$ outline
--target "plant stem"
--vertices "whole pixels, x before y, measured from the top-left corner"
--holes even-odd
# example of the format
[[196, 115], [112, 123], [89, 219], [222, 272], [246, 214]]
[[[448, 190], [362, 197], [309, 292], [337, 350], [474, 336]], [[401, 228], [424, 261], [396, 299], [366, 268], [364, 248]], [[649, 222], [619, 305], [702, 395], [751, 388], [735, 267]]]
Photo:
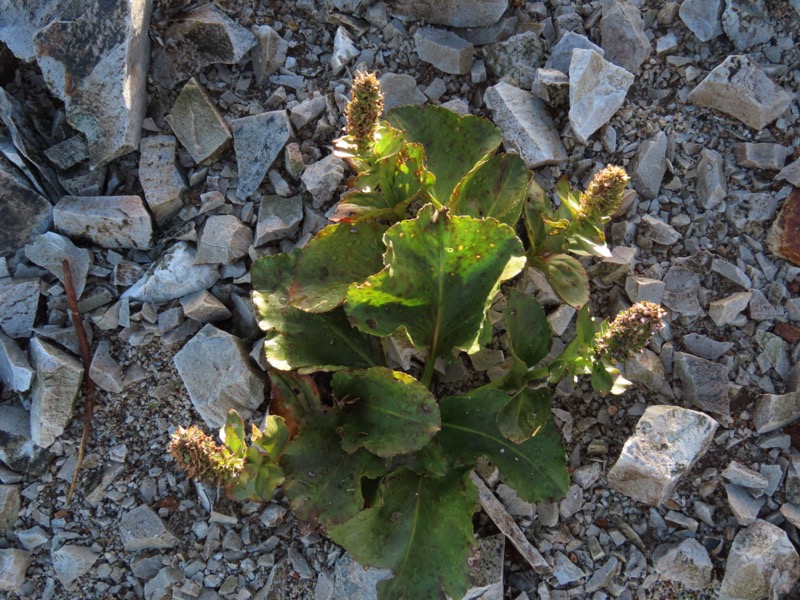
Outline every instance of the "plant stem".
[[421, 382], [425, 387], [429, 388], [432, 381], [434, 366], [436, 358], [435, 354], [431, 353], [427, 358], [422, 377]]

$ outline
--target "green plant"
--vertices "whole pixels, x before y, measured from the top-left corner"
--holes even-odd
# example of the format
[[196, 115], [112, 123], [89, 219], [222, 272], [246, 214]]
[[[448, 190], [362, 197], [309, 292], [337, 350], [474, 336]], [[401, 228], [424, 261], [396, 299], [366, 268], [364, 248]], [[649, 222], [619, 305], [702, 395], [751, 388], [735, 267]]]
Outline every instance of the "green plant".
[[[377, 80], [366, 74], [355, 81], [345, 137], [336, 142], [337, 153], [348, 160], [358, 174], [335, 210], [334, 223], [321, 231], [302, 249], [257, 260], [252, 267], [253, 298], [261, 328], [267, 332], [264, 347], [270, 365], [271, 405], [263, 432], [253, 426], [248, 446], [242, 419], [232, 411], [225, 428], [225, 446], [218, 445], [198, 431], [178, 429], [170, 451], [189, 474], [217, 482], [237, 499], [268, 499], [280, 484], [299, 518], [319, 520], [329, 536], [365, 564], [392, 569], [395, 578], [378, 584], [380, 599], [461, 598], [468, 587], [468, 559], [475, 544], [471, 518], [477, 507], [477, 491], [468, 474], [480, 457], [490, 460], [523, 500], [534, 502], [562, 497], [568, 486], [565, 449], [550, 416], [552, 402], [548, 382], [589, 373], [595, 389], [608, 391], [621, 381], [615, 368], [626, 342], [631, 353], [641, 350], [661, 316], [660, 307], [633, 307], [634, 317], [619, 317], [614, 324], [594, 322], [588, 311], [588, 280], [581, 264], [567, 253], [606, 255], [602, 226], [616, 207], [628, 177], [618, 169], [604, 171], [582, 195], [559, 183], [560, 208], [553, 209], [518, 155], [499, 153], [500, 131], [486, 120], [429, 106], [396, 108], [379, 121]], [[502, 283], [518, 275], [527, 262], [544, 271], [563, 300], [580, 307], [576, 340], [557, 358], [543, 362], [550, 352], [551, 334], [545, 313], [534, 299], [510, 288], [504, 315], [512, 366], [504, 378], [455, 395], [440, 396], [435, 374], [437, 361], [477, 351], [491, 340], [494, 329], [486, 315]], [[388, 367], [387, 346], [411, 346], [425, 360], [408, 374]], [[513, 229], [524, 211], [528, 251]]]

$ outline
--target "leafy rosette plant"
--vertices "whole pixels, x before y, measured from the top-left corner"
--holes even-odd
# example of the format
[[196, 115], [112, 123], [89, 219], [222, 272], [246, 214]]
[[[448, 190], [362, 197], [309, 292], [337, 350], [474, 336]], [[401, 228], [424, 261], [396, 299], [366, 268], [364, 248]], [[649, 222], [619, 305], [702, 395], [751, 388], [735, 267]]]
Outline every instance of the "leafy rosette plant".
[[[372, 75], [359, 75], [347, 113], [347, 135], [336, 142], [337, 154], [346, 158], [358, 173], [335, 210], [334, 223], [321, 231], [302, 249], [259, 259], [250, 269], [259, 326], [267, 333], [264, 345], [272, 385], [270, 411], [263, 431], [254, 427], [248, 447], [239, 415], [229, 415], [224, 447], [182, 428], [173, 439], [173, 454], [188, 473], [223, 484], [235, 499], [268, 499], [279, 484], [299, 518], [315, 520], [362, 564], [391, 569], [395, 577], [378, 585], [380, 600], [461, 598], [469, 587], [469, 558], [476, 543], [471, 522], [479, 499], [469, 474], [479, 459], [487, 459], [499, 469], [501, 478], [526, 502], [559, 499], [568, 486], [565, 449], [551, 418], [550, 379], [589, 373], [606, 390], [620, 352], [608, 323], [596, 324], [585, 307], [579, 312], [578, 342], [558, 358], [549, 360], [551, 333], [543, 310], [534, 299], [511, 288], [504, 316], [513, 366], [504, 378], [457, 395], [440, 395], [435, 366], [463, 352], [473, 353], [490, 342], [493, 328], [486, 315], [502, 284], [521, 272], [527, 261], [556, 273], [559, 253], [603, 244], [601, 224], [609, 211], [573, 213], [575, 197], [563, 191], [567, 211], [550, 209], [519, 156], [499, 152], [501, 132], [486, 120], [430, 106], [399, 106], [379, 121], [380, 88]], [[387, 349], [397, 345], [412, 347], [422, 361], [407, 372], [393, 368]], [[514, 229], [525, 209], [530, 246], [527, 251]], [[531, 218], [545, 222], [544, 228], [531, 225]], [[565, 297], [567, 285], [553, 285]], [[220, 455], [210, 460], [215, 446]]]

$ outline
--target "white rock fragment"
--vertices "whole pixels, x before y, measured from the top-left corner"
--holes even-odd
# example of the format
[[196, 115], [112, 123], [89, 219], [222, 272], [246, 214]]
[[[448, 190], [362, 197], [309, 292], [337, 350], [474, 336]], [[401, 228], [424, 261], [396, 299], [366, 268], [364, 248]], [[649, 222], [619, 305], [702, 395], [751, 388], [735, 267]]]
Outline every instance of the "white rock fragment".
[[753, 168], [769, 170], [776, 170], [780, 171], [784, 166], [787, 158], [790, 154], [791, 150], [787, 147], [776, 143], [760, 143], [745, 142], [733, 145], [734, 157], [737, 165], [749, 168]]
[[654, 552], [653, 564], [662, 579], [679, 583], [693, 590], [700, 590], [708, 588], [711, 584], [713, 572], [713, 565], [706, 549], [695, 539], [690, 538], [676, 544], [664, 544], [657, 547]]
[[501, 129], [504, 143], [508, 149], [517, 152], [529, 168], [535, 168], [546, 165], [557, 164], [568, 158], [563, 144], [543, 102], [531, 93], [501, 81], [486, 90], [484, 101], [493, 114], [495, 124]]
[[80, 298], [84, 290], [89, 270], [93, 263], [93, 255], [90, 250], [77, 247], [66, 237], [54, 232], [47, 232], [34, 238], [25, 248], [25, 255], [31, 262], [47, 270], [64, 283], [63, 268], [63, 261], [66, 257], [69, 261], [73, 284], [77, 298]]
[[749, 292], [737, 292], [725, 298], [712, 302], [709, 307], [709, 316], [717, 326], [723, 326], [732, 323], [738, 316], [746, 308], [750, 301], [752, 294]]
[[576, 137], [581, 143], [587, 144], [590, 136], [607, 123], [624, 102], [627, 93], [634, 80], [634, 76], [624, 68], [614, 65], [592, 50], [575, 49], [573, 53], [569, 71], [570, 85], [570, 102], [569, 119]]
[[121, 365], [111, 356], [109, 343], [104, 340], [98, 343], [91, 361], [89, 372], [91, 378], [99, 388], [112, 393], [118, 393], [122, 392], [125, 386], [125, 380], [124, 371]]
[[62, 434], [71, 417], [84, 374], [83, 366], [78, 359], [42, 339], [36, 337], [31, 340], [29, 349], [32, 367], [37, 371], [31, 392], [31, 439], [38, 445], [46, 448], [53, 444], [56, 438]]
[[382, 75], [379, 80], [384, 98], [384, 111], [387, 112], [393, 108], [409, 104], [421, 104], [426, 103], [427, 99], [423, 92], [418, 89], [415, 79], [411, 76], [406, 74], [397, 74], [389, 72]]
[[249, 359], [248, 350], [240, 339], [207, 324], [174, 356], [174, 363], [195, 407], [209, 427], [218, 428], [224, 425], [229, 409], [235, 409], [246, 421], [264, 400], [264, 381]]
[[313, 208], [321, 208], [328, 203], [332, 199], [337, 187], [344, 177], [344, 165], [343, 161], [334, 155], [330, 154], [321, 160], [310, 165], [306, 168], [301, 177], [302, 181], [313, 198]]
[[668, 139], [664, 131], [659, 131], [656, 135], [640, 144], [632, 165], [628, 170], [631, 174], [631, 183], [635, 190], [644, 198], [653, 199], [657, 197], [662, 181], [667, 169], [666, 160], [666, 155]]
[[679, 15], [684, 23], [701, 42], [707, 42], [714, 38], [723, 34], [721, 20], [721, 16], [724, 5], [724, 0], [685, 0], [680, 4]]
[[237, 196], [244, 200], [254, 194], [291, 135], [292, 131], [288, 116], [285, 110], [279, 110], [233, 120], [230, 125], [233, 134], [237, 163], [238, 177]]
[[688, 403], [702, 410], [723, 415], [730, 414], [729, 401], [729, 389], [728, 368], [723, 364], [716, 363], [681, 352], [676, 352], [674, 358], [674, 370], [683, 385], [683, 396]]
[[442, 72], [457, 75], [464, 75], [469, 73], [473, 62], [473, 45], [451, 31], [426, 27], [418, 29], [414, 36], [415, 48], [420, 60], [429, 63]]
[[800, 157], [798, 159], [787, 165], [777, 174], [777, 180], [784, 180], [796, 187], [800, 187]]
[[242, 223], [240, 219], [232, 215], [212, 215], [207, 220], [203, 228], [198, 244], [197, 252], [194, 261], [194, 265], [224, 265], [232, 263], [246, 255], [252, 242], [252, 230]]
[[797, 420], [800, 416], [800, 390], [781, 395], [771, 394], [764, 394], [757, 400], [753, 415], [753, 421], [758, 434], [763, 434], [775, 431]]
[[3, 309], [0, 313], [0, 329], [11, 338], [29, 338], [35, 319], [39, 301], [39, 280], [32, 278], [10, 279], [0, 280], [0, 305]]
[[52, 553], [52, 557], [53, 567], [59, 580], [67, 590], [75, 590], [77, 581], [82, 576], [89, 571], [96, 561], [100, 558], [100, 554], [93, 552], [90, 548], [82, 546], [67, 544]]
[[658, 280], [634, 276], [628, 276], [625, 282], [625, 290], [629, 298], [633, 303], [645, 301], [660, 304], [663, 297], [665, 286], [664, 282]]
[[164, 549], [174, 547], [179, 541], [165, 526], [163, 522], [156, 512], [147, 505], [142, 505], [124, 514], [119, 522], [120, 536], [124, 549], [131, 552], [149, 549]]
[[619, 459], [608, 473], [607, 482], [617, 491], [643, 503], [658, 506], [668, 499], [680, 479], [708, 449], [717, 427], [716, 421], [700, 412], [673, 406], [649, 406], [641, 417], [632, 436], [626, 441]]
[[34, 375], [34, 371], [30, 365], [25, 355], [15, 341], [4, 334], [0, 332], [0, 379], [6, 389], [22, 392], [27, 391], [30, 387]]
[[334, 39], [333, 53], [330, 60], [332, 74], [335, 76], [339, 75], [349, 63], [359, 55], [359, 51], [345, 28], [340, 26], [337, 29]]
[[86, 239], [105, 248], [126, 248], [149, 249], [153, 240], [153, 224], [141, 198], [137, 196], [105, 196], [89, 197], [65, 196], [55, 206], [53, 211], [54, 225], [62, 233], [68, 236]]
[[155, 304], [159, 304], [203, 290], [208, 289], [219, 279], [219, 273], [216, 265], [195, 265], [196, 250], [186, 242], [181, 241], [176, 243], [163, 253], [156, 262], [149, 267], [142, 278], [121, 296], [125, 298]]
[[264, 195], [261, 199], [256, 227], [254, 246], [258, 247], [270, 242], [286, 238], [290, 238], [296, 233], [303, 218], [303, 201], [301, 195], [288, 198]]
[[573, 52], [576, 49], [593, 50], [601, 56], [604, 56], [605, 51], [584, 36], [572, 31], [567, 31], [563, 35], [552, 49], [548, 58], [544, 66], [545, 69], [554, 69], [568, 75]]
[[26, 579], [27, 570], [32, 561], [32, 553], [23, 550], [13, 549], [0, 549], [0, 591], [7, 592], [16, 592], [20, 590]]
[[725, 573], [719, 592], [719, 600], [760, 600], [764, 598], [776, 598], [788, 593], [800, 575], [800, 557], [784, 531], [771, 523], [759, 519], [749, 526], [739, 531], [735, 537], [728, 556]]
[[210, 164], [220, 157], [230, 143], [232, 136], [228, 125], [205, 90], [192, 78], [185, 84], [166, 119], [178, 139], [197, 163]]
[[655, 243], [667, 246], [671, 246], [681, 239], [682, 235], [670, 225], [651, 215], [647, 214], [642, 217], [641, 225], [643, 237], [650, 240]]
[[201, 323], [208, 323], [220, 321], [230, 318], [231, 313], [223, 303], [206, 290], [181, 298], [180, 302], [185, 316]]
[[723, 158], [716, 150], [703, 149], [700, 154], [700, 160], [697, 166], [697, 178], [696, 191], [700, 206], [707, 210], [714, 209], [724, 201], [727, 193], [727, 183], [725, 178]]
[[602, 18], [600, 23], [601, 45], [605, 51], [606, 59], [631, 73], [638, 73], [642, 65], [652, 52], [652, 48], [644, 29], [644, 21], [638, 6], [625, 0], [604, 0], [602, 7]]
[[183, 205], [183, 196], [188, 187], [183, 176], [176, 166], [176, 149], [177, 141], [174, 136], [164, 135], [156, 135], [143, 138], [140, 143], [139, 177], [147, 204], [157, 223], [162, 224], [178, 213]]
[[730, 55], [711, 72], [688, 96], [687, 101], [693, 104], [712, 108], [736, 118], [755, 130], [760, 130], [779, 117], [788, 107], [794, 97], [775, 84], [760, 67], [753, 63], [745, 55]]
[[251, 29], [259, 44], [253, 51], [253, 70], [258, 84], [263, 85], [270, 76], [285, 64], [289, 47], [289, 43], [281, 37], [279, 33], [267, 25], [254, 25]]

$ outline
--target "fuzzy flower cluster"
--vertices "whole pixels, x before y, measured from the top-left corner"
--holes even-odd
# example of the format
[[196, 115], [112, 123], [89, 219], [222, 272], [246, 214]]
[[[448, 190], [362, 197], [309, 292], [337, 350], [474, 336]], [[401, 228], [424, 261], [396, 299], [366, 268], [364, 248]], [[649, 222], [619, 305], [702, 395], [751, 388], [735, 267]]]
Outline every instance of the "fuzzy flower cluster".
[[661, 320], [666, 313], [659, 305], [649, 302], [639, 302], [618, 315], [603, 335], [598, 334], [595, 340], [595, 353], [600, 359], [615, 362], [624, 362], [645, 348], [653, 334], [662, 327]]
[[609, 165], [595, 174], [587, 190], [580, 195], [580, 203], [581, 211], [585, 216], [593, 215], [597, 217], [610, 217], [620, 207], [623, 192], [630, 179], [625, 170], [620, 167]]
[[188, 430], [181, 427], [173, 434], [169, 447], [169, 451], [178, 464], [186, 473], [188, 477], [200, 479], [218, 485], [224, 485], [236, 476], [243, 469], [243, 460], [234, 456], [227, 448], [218, 444], [210, 437], [195, 426], [191, 426]]
[[360, 146], [366, 146], [373, 140], [383, 109], [383, 98], [379, 82], [373, 73], [358, 72], [353, 81], [351, 99], [346, 108], [346, 132], [355, 139]]

